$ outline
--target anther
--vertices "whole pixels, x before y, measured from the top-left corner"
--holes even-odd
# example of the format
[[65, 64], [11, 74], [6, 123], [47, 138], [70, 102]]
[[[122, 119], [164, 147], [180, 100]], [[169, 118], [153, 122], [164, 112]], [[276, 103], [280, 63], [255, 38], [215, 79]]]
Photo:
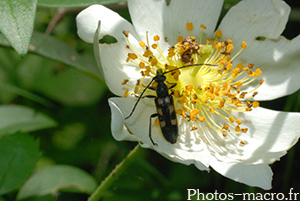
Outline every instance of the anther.
[[186, 22], [186, 29], [190, 31], [193, 30], [193, 23], [192, 22], [188, 22], [187, 24]]
[[127, 89], [126, 88], [124, 95], [125, 99], [128, 95], [129, 90]]
[[247, 44], [244, 40], [241, 45], [241, 46], [244, 50], [245, 48], [246, 50]]
[[146, 46], [145, 42], [141, 41], [140, 40], [139, 45], [143, 48], [147, 47]]
[[222, 36], [222, 31], [221, 30], [217, 30], [215, 34], [217, 38], [221, 38]]
[[245, 146], [246, 142], [245, 141], [241, 141], [239, 145], [241, 146]]
[[253, 104], [253, 108], [257, 108], [259, 106], [259, 102], [255, 101], [251, 104]]
[[155, 42], [156, 40], [156, 42], [160, 40], [160, 37], [157, 35], [156, 34], [153, 38]]
[[120, 84], [124, 85], [127, 84], [129, 80], [128, 79], [124, 79], [122, 83]]
[[198, 118], [200, 122], [203, 122], [205, 119], [205, 117], [203, 116], [199, 116]]
[[202, 24], [201, 23], [200, 28], [206, 29], [208, 28], [204, 25]]
[[126, 36], [124, 37], [129, 37], [129, 31], [127, 31], [123, 30], [122, 33]]

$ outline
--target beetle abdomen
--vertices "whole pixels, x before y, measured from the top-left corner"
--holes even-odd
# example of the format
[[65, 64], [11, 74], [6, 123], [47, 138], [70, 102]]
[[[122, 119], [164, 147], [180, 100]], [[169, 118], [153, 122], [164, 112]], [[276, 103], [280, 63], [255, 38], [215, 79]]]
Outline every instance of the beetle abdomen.
[[163, 135], [165, 139], [169, 142], [173, 144], [176, 143], [178, 135], [178, 128], [177, 121], [174, 104], [173, 97], [169, 95], [163, 98], [156, 98], [155, 101], [160, 127]]

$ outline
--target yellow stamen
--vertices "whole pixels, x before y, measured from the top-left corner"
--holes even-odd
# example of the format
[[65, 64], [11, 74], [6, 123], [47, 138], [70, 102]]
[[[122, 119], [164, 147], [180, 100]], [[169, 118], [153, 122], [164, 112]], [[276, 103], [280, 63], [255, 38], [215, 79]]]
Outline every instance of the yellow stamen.
[[247, 44], [244, 40], [241, 45], [242, 48], [245, 49], [247, 48]]
[[155, 40], [153, 41], [157, 41], [156, 42], [160, 40], [160, 37], [157, 35], [155, 35], [153, 39]]
[[125, 99], [128, 95], [129, 90], [127, 89], [126, 88], [124, 95]]
[[179, 42], [181, 42], [185, 39], [181, 36], [178, 36], [177, 41]]
[[186, 29], [190, 31], [193, 30], [194, 26], [193, 28], [193, 23], [192, 22], [188, 22], [187, 24], [186, 22]]
[[145, 42], [141, 41], [140, 40], [139, 45], [143, 48], [147, 47], [146, 46]]
[[120, 84], [124, 85], [127, 84], [129, 80], [128, 79], [124, 79], [124, 81]]
[[215, 34], [217, 38], [221, 38], [222, 36], [222, 31], [221, 30], [217, 30]]
[[235, 121], [233, 116], [229, 116], [229, 119], [232, 124], [234, 121]]
[[256, 101], [251, 104], [253, 104], [253, 108], [257, 108], [259, 106], [259, 102]]
[[200, 28], [205, 29], [206, 29], [208, 28], [204, 25], [202, 24], [201, 23]]
[[200, 122], [201, 122], [205, 121], [205, 117], [203, 116], [199, 116], [198, 118]]
[[236, 119], [236, 123], [240, 125], [241, 123], [242, 125], [242, 121], [240, 119]]

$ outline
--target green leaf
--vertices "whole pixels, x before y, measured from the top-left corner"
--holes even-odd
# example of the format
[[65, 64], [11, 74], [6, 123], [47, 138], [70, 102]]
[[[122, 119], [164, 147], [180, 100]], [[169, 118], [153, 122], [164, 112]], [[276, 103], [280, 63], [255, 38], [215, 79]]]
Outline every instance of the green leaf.
[[0, 30], [7, 39], [11, 45], [20, 55], [24, 55], [27, 53], [33, 29], [37, 0], [0, 0]]
[[55, 195], [57, 193], [61, 190], [69, 192], [74, 192], [90, 194], [94, 191], [97, 186], [97, 183], [93, 177], [82, 170], [78, 168], [70, 166], [60, 165], [55, 166], [51, 166], [47, 167], [33, 175], [21, 188], [17, 197], [18, 200], [29, 198], [29, 197], [42, 196], [49, 194]]
[[0, 197], [0, 201], [6, 201], [4, 198]]
[[3, 136], [0, 140], [0, 194], [4, 194], [10, 192], [23, 184], [32, 172], [33, 171], [38, 160], [40, 155], [39, 152], [39, 142], [33, 139], [34, 138], [27, 134], [22, 134], [18, 133], [18, 134]]
[[61, 103], [65, 105], [74, 106], [84, 106], [89, 105], [96, 104], [102, 96], [103, 96], [107, 89], [105, 85], [93, 79], [89, 76], [79, 71], [69, 67], [56, 62], [48, 61], [50, 60], [34, 55], [28, 55], [27, 59], [19, 69], [19, 84], [28, 90], [33, 91], [46, 97]]
[[54, 105], [53, 104], [47, 100], [28, 91], [14, 86], [10, 84], [1, 83], [0, 81], [0, 89], [2, 92], [5, 91], [18, 95], [22, 96], [31, 100], [39, 103], [45, 106], [46, 106], [50, 107]]
[[33, 109], [22, 106], [14, 105], [4, 105], [0, 106], [0, 136], [7, 134], [11, 134], [18, 131], [24, 132], [28, 132], [46, 128], [48, 128], [56, 126], [56, 122], [47, 116], [41, 113], [34, 111]]
[[30, 51], [51, 59], [55, 60], [74, 67], [78, 70], [90, 75], [99, 81], [103, 81], [100, 78], [100, 73], [95, 62], [94, 58], [88, 58], [80, 55], [70, 46], [66, 43], [55, 38], [35, 31], [32, 38], [32, 42], [30, 47]]
[[122, 2], [126, 2], [126, 0], [88, 0], [82, 1], [84, 0], [39, 0], [38, 2], [38, 6], [53, 7], [62, 7], [66, 8], [71, 7], [85, 7], [94, 4], [110, 4]]
[[[34, 32], [32, 37], [30, 46], [29, 51], [45, 57], [53, 60], [58, 61], [71, 66], [80, 71], [92, 77], [98, 81], [104, 83], [104, 82], [100, 77], [100, 73], [98, 69], [97, 70], [97, 65], [93, 57], [89, 58], [85, 56], [80, 55], [70, 46], [68, 44], [53, 37], [39, 32]], [[0, 35], [0, 45], [9, 46], [9, 45], [2, 35]]]

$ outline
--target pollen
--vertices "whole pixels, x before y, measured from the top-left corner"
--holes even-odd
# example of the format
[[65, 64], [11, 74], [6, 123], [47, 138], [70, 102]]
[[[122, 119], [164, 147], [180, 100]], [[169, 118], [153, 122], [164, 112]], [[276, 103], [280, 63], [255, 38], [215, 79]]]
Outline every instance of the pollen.
[[236, 123], [240, 125], [241, 123], [242, 125], [242, 121], [240, 119], [236, 119]]
[[241, 45], [242, 48], [245, 49], [247, 48], [247, 44], [244, 40]]
[[192, 22], [188, 22], [187, 24], [186, 22], [186, 29], [190, 31], [191, 30], [193, 30], [194, 26], [193, 28], [193, 23]]
[[202, 24], [201, 23], [200, 28], [206, 29], [208, 28], [204, 25]]
[[181, 42], [185, 39], [181, 36], [178, 36], [177, 41], [177, 42]]
[[205, 117], [203, 116], [199, 116], [198, 118], [200, 122], [201, 122], [205, 121]]
[[128, 95], [129, 89], [126, 89], [124, 95], [125, 99]]
[[150, 46], [154, 49], [155, 49], [159, 46], [156, 44], [154, 44]]
[[233, 123], [235, 121], [233, 116], [230, 116], [228, 117], [231, 123]]
[[124, 81], [120, 84], [125, 85], [127, 84], [129, 80], [128, 79], [124, 79]]
[[259, 106], [259, 102], [255, 101], [251, 104], [253, 104], [253, 108], [257, 108]]
[[140, 40], [139, 45], [143, 48], [147, 47], [146, 46], [145, 42], [141, 41]]
[[221, 30], [217, 30], [215, 34], [217, 38], [221, 38], [222, 36], [222, 31]]
[[153, 39], [155, 40], [153, 41], [157, 41], [156, 42], [160, 40], [160, 37], [157, 35], [155, 35]]
[[145, 68], [145, 66], [146, 66], [144, 62], [141, 61], [138, 66], [141, 68]]
[[199, 110], [197, 109], [193, 109], [190, 113], [190, 117], [192, 121], [197, 121], [197, 120], [196, 116], [199, 114]]
[[210, 107], [209, 110], [211, 113], [211, 114], [215, 114], [215, 112], [214, 108]]
[[195, 88], [194, 87], [193, 83], [191, 83], [187, 85], [186, 88], [187, 91], [191, 91]]
[[240, 146], [245, 146], [246, 142], [245, 141], [241, 141], [240, 144]]

